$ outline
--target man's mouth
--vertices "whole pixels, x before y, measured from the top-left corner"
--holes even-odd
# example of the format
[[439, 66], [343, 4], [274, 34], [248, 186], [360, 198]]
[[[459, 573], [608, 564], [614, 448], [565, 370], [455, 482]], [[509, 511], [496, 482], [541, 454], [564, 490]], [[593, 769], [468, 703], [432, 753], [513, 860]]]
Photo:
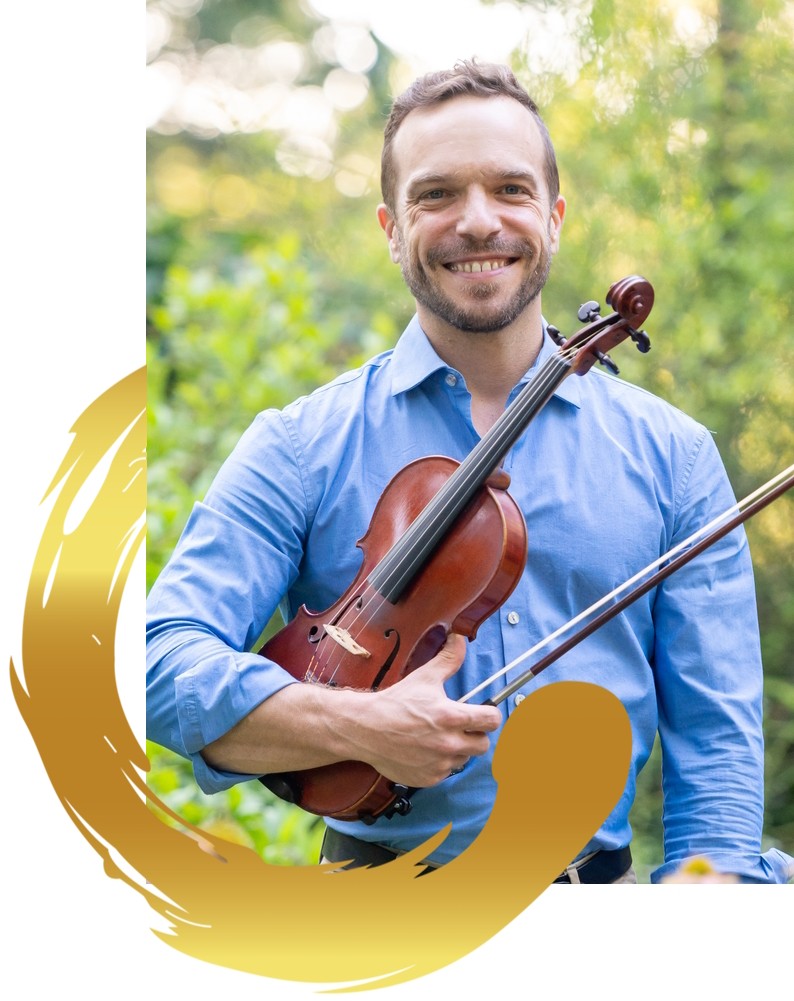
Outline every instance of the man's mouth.
[[516, 258], [497, 258], [499, 259], [483, 260], [453, 261], [446, 264], [445, 267], [449, 270], [455, 272], [475, 273], [493, 271], [506, 267], [515, 262]]

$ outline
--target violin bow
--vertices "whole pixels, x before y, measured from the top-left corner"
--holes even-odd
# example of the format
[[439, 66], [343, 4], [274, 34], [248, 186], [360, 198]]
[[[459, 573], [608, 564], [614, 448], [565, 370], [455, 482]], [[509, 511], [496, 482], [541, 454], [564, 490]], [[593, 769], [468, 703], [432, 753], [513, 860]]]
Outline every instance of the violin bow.
[[[465, 702], [547, 645], [599, 610], [604, 609], [579, 630], [490, 698], [483, 704], [498, 705], [570, 650], [661, 582], [794, 486], [794, 465], [791, 465], [731, 507], [613, 591], [568, 622], [466, 694], [458, 701]], [[642, 582], [605, 609], [604, 606], [638, 581]], [[643, 581], [643, 577], [658, 566], [658, 569]]]

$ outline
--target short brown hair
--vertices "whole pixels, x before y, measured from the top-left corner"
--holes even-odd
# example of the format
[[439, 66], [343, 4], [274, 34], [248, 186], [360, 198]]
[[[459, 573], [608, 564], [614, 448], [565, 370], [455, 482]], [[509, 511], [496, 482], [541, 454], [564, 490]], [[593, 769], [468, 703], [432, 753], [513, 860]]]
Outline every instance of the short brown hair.
[[496, 64], [480, 64], [473, 60], [465, 60], [455, 64], [451, 70], [431, 72], [420, 77], [403, 93], [395, 99], [386, 123], [381, 161], [381, 188], [384, 201], [390, 211], [394, 212], [394, 193], [395, 177], [392, 148], [397, 131], [408, 114], [418, 108], [429, 107], [458, 96], [467, 95], [482, 97], [505, 96], [515, 99], [531, 113], [539, 128], [545, 149], [545, 176], [552, 205], [559, 195], [559, 177], [554, 148], [548, 131], [535, 103], [507, 66]]

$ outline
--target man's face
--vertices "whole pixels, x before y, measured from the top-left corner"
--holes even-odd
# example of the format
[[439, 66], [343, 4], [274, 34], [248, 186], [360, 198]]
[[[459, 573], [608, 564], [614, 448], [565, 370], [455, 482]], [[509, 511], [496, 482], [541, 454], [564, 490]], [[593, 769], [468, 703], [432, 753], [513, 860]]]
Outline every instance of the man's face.
[[413, 110], [404, 120], [394, 140], [395, 194], [394, 216], [382, 205], [378, 217], [389, 239], [392, 260], [400, 264], [406, 283], [415, 297], [423, 322], [433, 317], [459, 330], [487, 332], [503, 329], [522, 315], [527, 306], [537, 298], [547, 279], [552, 255], [556, 253], [565, 205], [561, 197], [551, 206], [544, 173], [544, 145], [534, 118], [521, 104], [509, 97], [482, 98], [463, 95], [430, 108]]

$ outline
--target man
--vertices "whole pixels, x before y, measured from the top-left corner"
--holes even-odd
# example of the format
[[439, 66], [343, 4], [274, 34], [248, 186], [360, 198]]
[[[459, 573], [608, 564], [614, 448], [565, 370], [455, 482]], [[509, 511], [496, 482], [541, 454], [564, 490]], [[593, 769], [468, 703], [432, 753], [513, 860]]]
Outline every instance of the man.
[[454, 830], [427, 863], [440, 866], [466, 849], [487, 821], [495, 791], [489, 762], [503, 719], [533, 687], [562, 679], [593, 681], [615, 692], [629, 713], [633, 734], [632, 762], [624, 794], [609, 818], [561, 878], [570, 882], [632, 881], [628, 812], [658, 727], [665, 757], [665, 863], [652, 877], [660, 880], [688, 857], [706, 853], [717, 868], [753, 882], [785, 879], [782, 855], [760, 855], [762, 800], [761, 668], [751, 566], [743, 532], [733, 533], [634, 605], [499, 708], [458, 702], [459, 697], [728, 507], [734, 501], [713, 442], [704, 428], [647, 393], [599, 373], [565, 381], [505, 458], [511, 489], [530, 529], [526, 569], [506, 604], [483, 624], [473, 644], [451, 634], [441, 653], [394, 685], [374, 693], [299, 683], [280, 667], [250, 651], [279, 602], [289, 619], [302, 604], [318, 612], [330, 606], [354, 578], [362, 555], [356, 546], [388, 481], [411, 460], [436, 453], [462, 460], [553, 350], [541, 311], [541, 292], [559, 243], [565, 211], [551, 140], [534, 104], [506, 68], [463, 63], [451, 71], [422, 78], [395, 102], [385, 133], [379, 222], [416, 303], [416, 315], [395, 348], [280, 412], [260, 413], [220, 472], [203, 503], [197, 504], [174, 555], [150, 594], [148, 702], [151, 738], [191, 758], [200, 787], [213, 792], [250, 777], [295, 771], [351, 759], [366, 762], [392, 781], [418, 790], [409, 813], [371, 823], [330, 821], [324, 855], [374, 865], [420, 844], [451, 820]]

